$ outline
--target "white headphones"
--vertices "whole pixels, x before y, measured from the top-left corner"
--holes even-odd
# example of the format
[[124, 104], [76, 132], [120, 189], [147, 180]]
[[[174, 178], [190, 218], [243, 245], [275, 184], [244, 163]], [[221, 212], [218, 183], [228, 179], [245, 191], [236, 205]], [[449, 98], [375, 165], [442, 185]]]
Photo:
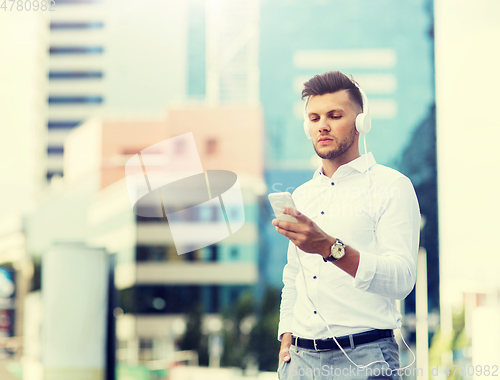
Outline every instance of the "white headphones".
[[[362, 97], [363, 105], [363, 112], [357, 115], [355, 122], [356, 130], [361, 133], [365, 134], [369, 132], [371, 128], [371, 117], [369, 113], [369, 106], [368, 99], [364, 91], [353, 81], [353, 82], [360, 91]], [[309, 119], [307, 113], [308, 102], [311, 97], [308, 97], [305, 104], [304, 111], [304, 131], [308, 139], [312, 139], [309, 128]]]

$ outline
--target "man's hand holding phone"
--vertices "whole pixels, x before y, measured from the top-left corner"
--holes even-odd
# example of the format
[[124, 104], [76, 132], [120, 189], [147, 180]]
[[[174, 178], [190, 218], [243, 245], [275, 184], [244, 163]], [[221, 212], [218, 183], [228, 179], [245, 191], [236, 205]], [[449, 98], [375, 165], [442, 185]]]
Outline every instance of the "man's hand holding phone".
[[[305, 252], [319, 254], [326, 258], [330, 253], [330, 247], [335, 243], [336, 239], [325, 233], [316, 223], [300, 212], [296, 208], [290, 193], [273, 193], [268, 196], [277, 218], [272, 220], [272, 224], [276, 227], [276, 230], [284, 236], [288, 238], [299, 248]], [[292, 219], [296, 220], [295, 223]]]

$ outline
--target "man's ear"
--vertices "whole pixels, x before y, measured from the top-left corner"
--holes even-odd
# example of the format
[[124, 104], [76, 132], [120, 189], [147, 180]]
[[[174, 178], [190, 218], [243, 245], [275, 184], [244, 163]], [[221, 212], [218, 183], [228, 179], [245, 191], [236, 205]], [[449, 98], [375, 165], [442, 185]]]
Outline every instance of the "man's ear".
[[354, 126], [355, 134], [358, 135], [360, 135], [360, 133], [357, 129], [355, 125]]

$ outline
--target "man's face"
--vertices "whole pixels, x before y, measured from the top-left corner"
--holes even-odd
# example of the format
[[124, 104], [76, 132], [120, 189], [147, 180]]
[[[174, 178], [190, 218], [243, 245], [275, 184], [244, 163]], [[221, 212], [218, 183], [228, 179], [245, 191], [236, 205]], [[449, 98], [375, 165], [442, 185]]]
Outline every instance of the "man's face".
[[308, 108], [309, 127], [314, 148], [319, 157], [323, 159], [333, 159], [343, 154], [352, 150], [358, 150], [357, 144], [354, 144], [356, 137], [359, 133], [355, 130], [355, 121], [357, 114], [361, 112], [361, 107], [351, 100], [347, 90], [342, 90], [337, 92], [313, 96], [309, 99]]

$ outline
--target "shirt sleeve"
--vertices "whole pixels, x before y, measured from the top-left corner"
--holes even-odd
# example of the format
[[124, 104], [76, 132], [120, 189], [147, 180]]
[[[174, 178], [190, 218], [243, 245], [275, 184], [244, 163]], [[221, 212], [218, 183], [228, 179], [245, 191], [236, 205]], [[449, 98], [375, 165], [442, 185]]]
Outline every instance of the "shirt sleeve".
[[380, 208], [377, 215], [378, 219], [375, 228], [375, 233], [377, 252], [360, 251], [360, 259], [357, 272], [354, 281], [354, 287], [360, 290], [374, 293], [394, 299], [404, 299], [414, 287], [416, 279], [416, 265], [419, 245], [420, 223], [420, 212], [417, 198], [413, 186], [407, 177], [399, 177], [390, 187], [388, 201], [380, 203]]
[[284, 285], [281, 296], [280, 314], [280, 318], [278, 330], [278, 340], [282, 341], [282, 335], [287, 332], [292, 332], [293, 311], [297, 297], [297, 294], [295, 280], [299, 271], [298, 261], [295, 250], [296, 248], [294, 244], [290, 241], [289, 242], [287, 256], [287, 263], [284, 268], [283, 273], [283, 281]]

